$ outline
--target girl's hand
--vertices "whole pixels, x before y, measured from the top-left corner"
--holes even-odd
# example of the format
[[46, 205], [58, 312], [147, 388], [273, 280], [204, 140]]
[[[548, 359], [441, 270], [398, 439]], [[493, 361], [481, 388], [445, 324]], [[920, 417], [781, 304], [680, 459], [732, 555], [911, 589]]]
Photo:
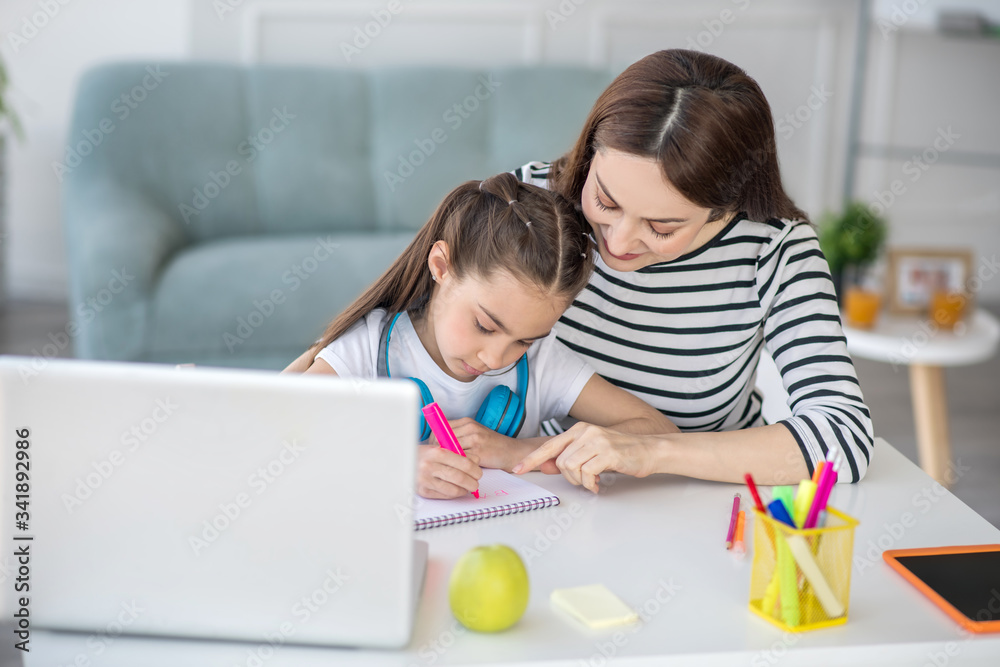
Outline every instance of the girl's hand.
[[466, 458], [438, 446], [418, 445], [417, 493], [424, 498], [447, 499], [459, 497], [478, 489], [478, 481], [482, 475], [482, 469], [470, 458]]
[[599, 476], [601, 472], [612, 471], [642, 478], [654, 471], [655, 453], [651, 437], [620, 432], [609, 428], [579, 422], [568, 430], [552, 438], [514, 466], [513, 472], [518, 473], [530, 471], [550, 459], [555, 458], [556, 464], [566, 479], [575, 485], [582, 485], [596, 494], [599, 490]]
[[[526, 452], [517, 446], [517, 440], [502, 435], [488, 428], [471, 418], [463, 418], [448, 422], [459, 441], [468, 458], [482, 467], [509, 470]], [[433, 446], [440, 447], [436, 437], [432, 434], [428, 441]]]

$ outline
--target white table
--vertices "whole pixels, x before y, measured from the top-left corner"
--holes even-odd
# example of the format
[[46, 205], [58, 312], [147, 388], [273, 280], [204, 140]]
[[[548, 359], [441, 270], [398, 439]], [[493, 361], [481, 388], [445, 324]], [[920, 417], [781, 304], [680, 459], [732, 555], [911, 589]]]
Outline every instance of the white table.
[[[223, 642], [119, 638], [98, 657], [82, 635], [34, 631], [25, 666], [70, 665], [82, 657], [102, 666], [216, 665], [406, 667], [440, 665], [660, 665], [922, 665], [936, 656], [952, 665], [997, 665], [1000, 660], [1000, 635], [966, 636], [948, 617], [881, 561], [882, 549], [938, 545], [1000, 542], [1000, 532], [880, 439], [866, 478], [858, 485], [838, 485], [831, 504], [862, 520], [856, 535], [849, 620], [844, 626], [788, 636], [747, 610], [751, 557], [739, 561], [723, 547], [734, 492], [742, 487], [663, 475], [641, 480], [615, 476], [597, 498], [557, 477], [532, 473], [530, 478], [561, 495], [561, 506], [510, 516], [418, 532], [430, 544], [430, 561], [412, 643], [405, 651], [363, 651], [281, 646], [267, 660], [254, 661], [251, 656], [261, 645]], [[473, 546], [498, 542], [537, 550], [527, 563], [533, 592], [525, 617], [508, 632], [487, 636], [462, 630], [449, 613], [446, 578], [458, 557]], [[645, 608], [645, 621], [637, 626], [601, 632], [587, 631], [549, 607], [551, 589], [602, 582], [631, 606]]]
[[875, 327], [867, 330], [843, 325], [849, 351], [858, 357], [909, 367], [912, 401], [921, 467], [936, 480], [947, 486], [952, 482], [950, 469], [951, 459], [946, 388], [944, 378], [944, 367], [975, 364], [987, 360], [996, 352], [1000, 336], [1000, 322], [988, 312], [978, 308], [967, 320], [959, 323], [954, 330], [941, 329], [926, 316], [901, 316], [882, 313]]

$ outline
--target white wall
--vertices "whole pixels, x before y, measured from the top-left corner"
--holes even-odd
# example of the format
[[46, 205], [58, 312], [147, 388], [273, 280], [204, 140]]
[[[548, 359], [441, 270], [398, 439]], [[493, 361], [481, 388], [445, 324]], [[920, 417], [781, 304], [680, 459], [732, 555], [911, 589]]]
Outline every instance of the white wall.
[[[1000, 300], [1000, 146], [1000, 115], [1000, 39], [952, 38], [908, 23], [900, 30], [874, 28], [869, 40], [871, 61], [865, 96], [864, 115], [854, 195], [877, 210], [884, 209], [890, 225], [891, 246], [973, 250], [975, 268], [983, 282], [978, 294], [982, 300]], [[978, 286], [975, 281], [968, 283], [974, 291]]]
[[[14, 144], [8, 154], [8, 236], [2, 240], [10, 293], [19, 298], [61, 299], [65, 296], [66, 272], [60, 220], [59, 185], [50, 165], [63, 156], [73, 95], [79, 74], [93, 63], [114, 59], [162, 60], [192, 58], [246, 62], [303, 62], [355, 67], [418, 62], [481, 66], [508, 63], [581, 63], [619, 68], [656, 49], [697, 45], [741, 65], [760, 82], [778, 122], [778, 144], [786, 184], [798, 203], [814, 216], [838, 204], [843, 187], [856, 2], [841, 0], [512, 0], [398, 0], [400, 10], [372, 41], [348, 62], [339, 46], [390, 6], [390, 0], [355, 1], [315, 0], [4, 0], [0, 3], [1, 49], [15, 88], [11, 101], [18, 108], [28, 135], [24, 144]], [[972, 49], [964, 41], [910, 42], [932, 19], [938, 5], [975, 5], [1000, 14], [997, 2], [946, 0], [876, 0], [877, 16], [888, 21], [904, 12], [903, 26], [887, 41], [873, 29], [865, 141], [876, 146], [887, 142], [885, 129], [906, 121], [907, 141], [932, 141], [934, 129], [956, 109], [969, 114], [962, 146], [974, 150], [997, 144], [995, 86], [977, 86], [977, 79], [996, 75], [995, 42]], [[942, 163], [891, 211], [893, 239], [974, 244], [981, 252], [1000, 249], [1000, 198], [996, 171]], [[855, 192], [864, 199], [896, 168], [870, 156], [860, 160]], [[928, 75], [928, 60], [934, 76], [952, 85], [936, 106], [910, 101]], [[45, 25], [24, 44], [12, 45], [10, 34], [21, 34], [34, 18]], [[946, 231], [934, 225], [937, 210], [957, 212]], [[984, 285], [983, 298], [1000, 298], [999, 280]], [[41, 14], [42, 4], [60, 7], [50, 19]], [[830, 91], [829, 101], [818, 103], [814, 90]], [[977, 96], [975, 106], [958, 104], [965, 94]], [[806, 122], [782, 120], [797, 112]], [[943, 57], [949, 66], [933, 67]]]
[[66, 294], [66, 268], [60, 214], [59, 182], [50, 164], [63, 158], [76, 83], [81, 73], [95, 63], [122, 58], [147, 59], [151, 62], [188, 56], [190, 14], [188, 3], [157, 0], [3, 0], [0, 4], [0, 24], [2, 28], [2, 54], [12, 81], [11, 104], [15, 107], [25, 128], [25, 141], [8, 140], [7, 237], [1, 247], [6, 262], [8, 291], [15, 298], [64, 299]]
[[[789, 190], [804, 209], [817, 213], [838, 203], [842, 192], [857, 2], [841, 0], [704, 0], [697, 2], [634, 0], [568, 0], [487, 2], [400, 0], [398, 13], [383, 27], [374, 24], [373, 14], [387, 16], [388, 0], [349, 2], [242, 0], [234, 10], [221, 15], [208, 4], [197, 5], [193, 11], [192, 55], [244, 62], [312, 63], [341, 67], [375, 67], [388, 64], [428, 63], [486, 66], [502, 63], [579, 63], [619, 70], [648, 53], [670, 47], [698, 48], [734, 61], [756, 78], [769, 100], [779, 125], [779, 152]], [[368, 44], [357, 40], [357, 33], [371, 25], [373, 36]], [[344, 53], [343, 44], [361, 44], [360, 53]], [[805, 122], [784, 119], [798, 112]]]

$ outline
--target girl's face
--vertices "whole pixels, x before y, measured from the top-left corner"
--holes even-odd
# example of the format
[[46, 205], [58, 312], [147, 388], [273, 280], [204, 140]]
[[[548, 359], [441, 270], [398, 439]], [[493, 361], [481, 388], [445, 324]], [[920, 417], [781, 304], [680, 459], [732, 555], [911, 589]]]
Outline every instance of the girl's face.
[[436, 283], [425, 317], [415, 326], [422, 342], [435, 361], [446, 373], [460, 381], [471, 381], [484, 372], [503, 368], [513, 363], [524, 354], [533, 342], [546, 336], [569, 304], [567, 300], [525, 284], [505, 271], [497, 271], [486, 280], [472, 274], [458, 280], [447, 262], [447, 246], [440, 240], [432, 249], [428, 262]]
[[707, 222], [710, 209], [697, 206], [678, 193], [664, 177], [657, 162], [651, 159], [611, 150], [597, 150], [594, 156], [582, 194], [583, 211], [595, 234], [602, 259], [610, 267], [618, 271], [632, 271], [654, 264], [675, 259], [702, 246], [719, 232], [732, 217], [730, 213], [719, 220]]

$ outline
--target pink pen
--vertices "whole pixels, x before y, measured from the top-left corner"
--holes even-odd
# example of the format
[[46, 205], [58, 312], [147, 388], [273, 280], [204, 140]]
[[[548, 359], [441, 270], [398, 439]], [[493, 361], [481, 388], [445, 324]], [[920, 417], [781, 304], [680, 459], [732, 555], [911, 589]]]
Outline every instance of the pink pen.
[[825, 466], [818, 485], [817, 490], [810, 508], [805, 522], [803, 528], [808, 529], [815, 528], [821, 511], [825, 509], [833, 487], [837, 479], [837, 475], [834, 464]]
[[[452, 452], [467, 457], [453, 431], [445, 418], [441, 409], [437, 402], [432, 402], [422, 408], [422, 412], [428, 424], [442, 447]], [[480, 499], [479, 491], [475, 489], [472, 493], [475, 498]]]

